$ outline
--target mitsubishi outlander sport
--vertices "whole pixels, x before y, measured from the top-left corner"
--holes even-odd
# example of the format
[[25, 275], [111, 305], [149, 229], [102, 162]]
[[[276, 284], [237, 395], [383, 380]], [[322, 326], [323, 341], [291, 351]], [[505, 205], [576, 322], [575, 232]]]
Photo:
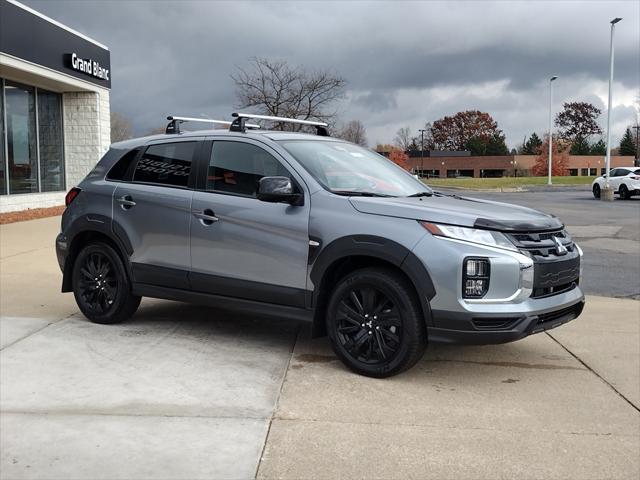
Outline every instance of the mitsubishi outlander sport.
[[[510, 342], [560, 325], [579, 316], [585, 303], [580, 284], [582, 252], [558, 218], [529, 208], [435, 192], [400, 167], [368, 149], [328, 136], [324, 123], [234, 113], [234, 119], [228, 129], [182, 132], [179, 125], [196, 119], [170, 116], [166, 134], [115, 143], [79, 185], [69, 191], [56, 246], [58, 260], [63, 273], [62, 292], [73, 292], [80, 310], [91, 321], [108, 324], [126, 320], [134, 314], [143, 296], [206, 304], [258, 315], [308, 320], [315, 336], [327, 335], [336, 354], [352, 371], [374, 377], [391, 376], [411, 367], [421, 358], [428, 342], [483, 344]], [[294, 123], [317, 129], [317, 134], [261, 130], [247, 119]]]

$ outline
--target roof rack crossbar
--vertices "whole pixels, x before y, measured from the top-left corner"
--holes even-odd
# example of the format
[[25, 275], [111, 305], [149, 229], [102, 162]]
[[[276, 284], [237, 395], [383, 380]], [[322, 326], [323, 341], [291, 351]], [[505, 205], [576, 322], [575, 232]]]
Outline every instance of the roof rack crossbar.
[[317, 134], [321, 136], [329, 136], [327, 128], [328, 124], [324, 122], [305, 120], [283, 117], [262, 115], [258, 114], [242, 113], [237, 112], [232, 114], [235, 119], [230, 128], [231, 131], [238, 131], [243, 132], [250, 126], [244, 121], [248, 119], [267, 120], [277, 122], [289, 123], [312, 126], [316, 127]]
[[[187, 122], [195, 122], [217, 124], [228, 126], [232, 125], [232, 121], [219, 120], [204, 118], [190, 117], [172, 116], [168, 116], [167, 119], [170, 123], [167, 125], [165, 133], [168, 134], [180, 134], [180, 124]], [[245, 124], [246, 128], [255, 129], [259, 129], [261, 125], [248, 123]]]

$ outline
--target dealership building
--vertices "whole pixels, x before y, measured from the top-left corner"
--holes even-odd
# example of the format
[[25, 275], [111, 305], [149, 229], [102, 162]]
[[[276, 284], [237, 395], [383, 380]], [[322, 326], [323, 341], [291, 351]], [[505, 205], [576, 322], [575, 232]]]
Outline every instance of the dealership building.
[[111, 84], [110, 52], [106, 46], [14, 0], [0, 0], [0, 150], [0, 213], [62, 205], [66, 190], [81, 181], [108, 148], [110, 143], [110, 112], [109, 95]]

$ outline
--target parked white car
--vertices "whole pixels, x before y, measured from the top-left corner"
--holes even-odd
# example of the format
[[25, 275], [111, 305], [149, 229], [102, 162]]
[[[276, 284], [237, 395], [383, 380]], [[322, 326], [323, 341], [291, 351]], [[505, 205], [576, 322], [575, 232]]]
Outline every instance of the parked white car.
[[[610, 185], [614, 190], [615, 193], [619, 194], [620, 199], [628, 199], [634, 195], [640, 195], [640, 168], [636, 167], [618, 167], [610, 170]], [[606, 178], [606, 174], [596, 178], [592, 183], [592, 191], [595, 198], [600, 198], [601, 190], [605, 186]]]

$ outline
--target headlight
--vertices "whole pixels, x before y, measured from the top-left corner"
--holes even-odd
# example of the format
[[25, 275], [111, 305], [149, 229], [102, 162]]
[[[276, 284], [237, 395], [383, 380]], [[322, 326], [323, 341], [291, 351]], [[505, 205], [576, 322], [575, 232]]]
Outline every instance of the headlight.
[[419, 223], [433, 235], [456, 239], [472, 243], [506, 249], [514, 251], [518, 251], [515, 245], [503, 234], [497, 231], [485, 230], [450, 225], [438, 224], [420, 221]]

